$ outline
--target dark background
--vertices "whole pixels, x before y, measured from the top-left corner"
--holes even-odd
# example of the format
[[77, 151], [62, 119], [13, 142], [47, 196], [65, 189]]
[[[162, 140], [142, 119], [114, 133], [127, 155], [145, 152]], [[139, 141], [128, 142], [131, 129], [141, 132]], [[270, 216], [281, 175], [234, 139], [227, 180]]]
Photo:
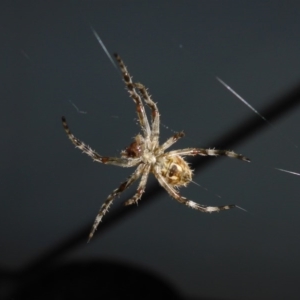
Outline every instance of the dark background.
[[[155, 274], [185, 298], [250, 299], [298, 299], [300, 267], [300, 220], [299, 177], [275, 170], [279, 168], [300, 172], [299, 143], [299, 121], [300, 109], [296, 106], [280, 114], [269, 126], [223, 87], [214, 77], [219, 76], [261, 112], [281, 99], [283, 104], [289, 102], [289, 94], [300, 82], [300, 5], [298, 1], [65, 1], [2, 1], [0, 7], [0, 76], [1, 185], [0, 228], [1, 246], [0, 251], [1, 295], [10, 298], [18, 291], [35, 283], [40, 274], [48, 274], [46, 269], [77, 263], [99, 262], [125, 265]], [[159, 189], [152, 175], [139, 207], [122, 208], [122, 203], [134, 193], [133, 187], [114, 202], [93, 240], [87, 245], [87, 235], [99, 208], [106, 198], [133, 170], [97, 164], [74, 148], [63, 131], [60, 119], [64, 114], [74, 134], [102, 154], [115, 156], [131, 142], [131, 138], [139, 132], [133, 101], [128, 96], [120, 77], [92, 33], [90, 23], [94, 27], [110, 52], [119, 52], [135, 80], [146, 84], [158, 105], [162, 117], [161, 142], [172, 135], [173, 131], [185, 130], [187, 137], [176, 144], [173, 148], [223, 146], [251, 158], [251, 164], [227, 158], [209, 158], [215, 163], [198, 167], [193, 180], [207, 188], [208, 192], [191, 183], [188, 188], [180, 189], [183, 195], [201, 204], [220, 205], [235, 203], [249, 212], [237, 209], [216, 214], [203, 214], [179, 204]], [[235, 139], [229, 143], [217, 141], [250, 120], [257, 123], [257, 132], [243, 131], [243, 139]], [[110, 271], [100, 265], [98, 271], [93, 270], [94, 288], [102, 290], [101, 283]], [[72, 103], [87, 114], [78, 113]], [[131, 289], [137, 288], [141, 283], [135, 282]]]

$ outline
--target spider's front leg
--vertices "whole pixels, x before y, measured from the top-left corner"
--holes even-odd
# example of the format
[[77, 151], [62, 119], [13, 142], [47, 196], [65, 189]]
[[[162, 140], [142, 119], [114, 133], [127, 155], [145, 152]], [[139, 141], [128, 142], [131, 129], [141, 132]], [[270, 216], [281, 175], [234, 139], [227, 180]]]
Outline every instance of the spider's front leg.
[[115, 53], [114, 55], [118, 63], [122, 73], [123, 77], [125, 83], [130, 96], [133, 100], [136, 105], [136, 109], [140, 124], [144, 134], [144, 136], [146, 140], [150, 139], [151, 132], [149, 123], [145, 110], [144, 106], [142, 102], [141, 98], [135, 89], [135, 85], [132, 81], [131, 77], [124, 63], [119, 55]]
[[132, 159], [124, 158], [112, 157], [108, 157], [102, 156], [95, 151], [93, 150], [87, 145], [86, 144], [75, 137], [70, 130], [65, 118], [63, 115], [62, 119], [62, 123], [65, 131], [67, 135], [71, 141], [75, 146], [81, 150], [95, 161], [105, 164], [110, 164], [119, 166], [124, 167], [131, 167], [137, 165], [137, 163], [141, 160], [139, 159]]
[[142, 96], [144, 100], [151, 110], [152, 124], [151, 137], [151, 141], [155, 143], [157, 145], [159, 140], [159, 136], [160, 116], [157, 105], [156, 104], [151, 98], [146, 88], [143, 84], [139, 83], [134, 83], [134, 86], [138, 89]]

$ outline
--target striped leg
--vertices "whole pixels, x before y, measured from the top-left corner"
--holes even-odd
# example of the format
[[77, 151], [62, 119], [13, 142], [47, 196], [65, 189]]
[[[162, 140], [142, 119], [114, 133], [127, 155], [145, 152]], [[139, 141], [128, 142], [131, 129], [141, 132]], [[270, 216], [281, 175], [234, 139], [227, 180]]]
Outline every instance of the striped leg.
[[237, 206], [233, 204], [221, 206], [208, 206], [199, 204], [186, 198], [182, 196], [171, 186], [165, 181], [164, 177], [160, 174], [158, 169], [156, 168], [154, 172], [155, 175], [161, 185], [169, 194], [172, 197], [180, 203], [192, 208], [198, 210], [202, 212], [210, 212], [208, 213], [214, 212], [218, 212], [224, 210], [228, 210], [236, 207]]
[[175, 143], [181, 138], [185, 135], [183, 131], [179, 132], [178, 132], [167, 140], [165, 143], [160, 146], [160, 147], [163, 151], [170, 147], [171, 146]]
[[197, 155], [206, 156], [225, 156], [238, 159], [245, 161], [250, 162], [250, 159], [240, 154], [238, 154], [232, 151], [224, 150], [209, 149], [197, 148], [185, 148], [187, 149], [182, 149], [171, 151], [167, 153], [168, 156], [179, 155], [185, 156], [189, 155], [193, 156]]
[[160, 116], [156, 103], [154, 102], [153, 101], [148, 93], [148, 92], [144, 85], [140, 83], [134, 83], [135, 86], [140, 92], [147, 105], [150, 107], [151, 111], [152, 121], [151, 140], [158, 144], [159, 136]]
[[75, 137], [71, 132], [67, 124], [65, 117], [62, 117], [62, 123], [65, 131], [69, 138], [75, 146], [81, 150], [86, 154], [90, 156], [93, 160], [104, 164], [110, 164], [125, 167], [131, 167], [137, 165], [140, 160], [139, 158], [135, 159], [122, 158], [114, 157], [105, 157], [100, 155], [95, 151], [93, 150], [87, 145]]
[[113, 201], [115, 197], [119, 195], [140, 177], [144, 169], [144, 165], [140, 164], [132, 175], [116, 189], [110, 194], [106, 200], [102, 205], [97, 215], [89, 235], [88, 243], [90, 241], [103, 217], [105, 215]]
[[145, 138], [147, 141], [150, 137], [151, 132], [150, 127], [144, 106], [138, 93], [136, 92], [134, 84], [132, 81], [131, 77], [127, 69], [119, 55], [115, 53], [114, 55], [120, 67], [121, 71], [122, 72], [124, 81], [126, 85], [131, 98], [132, 98], [136, 105], [136, 109], [140, 124], [144, 133]]
[[126, 206], [134, 204], [138, 204], [138, 199], [139, 201], [141, 197], [145, 190], [146, 183], [149, 175], [151, 165], [147, 165], [144, 169], [142, 174], [140, 182], [138, 186], [136, 194], [130, 199], [125, 202], [125, 204]]

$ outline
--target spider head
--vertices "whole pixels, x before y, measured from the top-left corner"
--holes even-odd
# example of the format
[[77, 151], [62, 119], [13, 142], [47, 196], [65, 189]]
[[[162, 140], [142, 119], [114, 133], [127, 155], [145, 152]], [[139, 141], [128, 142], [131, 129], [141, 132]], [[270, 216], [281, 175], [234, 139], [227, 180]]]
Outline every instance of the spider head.
[[144, 148], [144, 140], [142, 136], [141, 135], [137, 135], [134, 139], [134, 143], [133, 141], [126, 149], [121, 152], [121, 156], [124, 157], [131, 158], [135, 158], [139, 157], [143, 154]]

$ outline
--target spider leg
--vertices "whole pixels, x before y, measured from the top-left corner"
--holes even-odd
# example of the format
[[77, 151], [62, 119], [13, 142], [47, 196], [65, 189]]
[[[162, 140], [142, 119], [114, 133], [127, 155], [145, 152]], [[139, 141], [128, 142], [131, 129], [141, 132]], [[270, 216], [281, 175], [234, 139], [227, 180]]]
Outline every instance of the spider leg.
[[93, 225], [89, 235], [88, 242], [90, 241], [103, 217], [105, 215], [113, 201], [115, 197], [119, 195], [140, 177], [143, 171], [145, 166], [144, 164], [140, 164], [131, 176], [116, 189], [110, 194], [106, 200], [102, 205], [96, 217]]
[[124, 63], [119, 55], [115, 53], [114, 55], [118, 63], [122, 73], [124, 81], [127, 87], [130, 96], [133, 100], [136, 105], [136, 109], [140, 124], [144, 133], [146, 139], [149, 139], [150, 137], [151, 132], [150, 127], [147, 116], [145, 110], [145, 109], [140, 96], [135, 89], [135, 85], [132, 81], [131, 77]]
[[151, 98], [146, 88], [143, 84], [139, 83], [134, 83], [134, 86], [138, 89], [142, 96], [146, 104], [150, 107], [151, 111], [152, 122], [151, 141], [152, 141], [156, 144], [154, 145], [158, 145], [159, 136], [160, 116], [157, 105], [156, 104]]
[[171, 146], [175, 143], [181, 138], [185, 135], [183, 131], [179, 132], [178, 132], [167, 140], [165, 143], [160, 146], [160, 147], [163, 151], [170, 147]]
[[158, 169], [156, 168], [155, 167], [154, 173], [160, 184], [169, 194], [172, 197], [180, 203], [192, 208], [198, 210], [202, 212], [210, 212], [208, 213], [215, 212], [219, 212], [219, 211], [231, 209], [236, 207], [236, 205], [234, 204], [227, 205], [221, 206], [208, 206], [199, 204], [186, 198], [182, 196], [170, 185], [165, 181], [164, 177], [160, 174]]
[[206, 156], [225, 156], [238, 159], [245, 161], [250, 162], [250, 159], [240, 154], [238, 154], [232, 151], [226, 150], [209, 149], [197, 148], [184, 148], [186, 149], [181, 149], [168, 152], [167, 155], [170, 156], [178, 155], [185, 156], [189, 155], [193, 156], [197, 155]]
[[126, 206], [134, 204], [137, 204], [145, 190], [146, 183], [149, 175], [151, 165], [149, 163], [148, 166], [147, 164], [142, 172], [142, 174], [140, 182], [138, 186], [136, 194], [131, 198], [125, 202], [125, 204]]
[[136, 165], [140, 162], [140, 158], [133, 159], [113, 157], [105, 157], [100, 155], [95, 151], [93, 150], [87, 145], [75, 137], [71, 132], [67, 124], [65, 117], [62, 117], [62, 123], [65, 131], [69, 138], [75, 146], [81, 150], [86, 154], [90, 156], [93, 160], [104, 164], [110, 164], [125, 167], [131, 167]]

